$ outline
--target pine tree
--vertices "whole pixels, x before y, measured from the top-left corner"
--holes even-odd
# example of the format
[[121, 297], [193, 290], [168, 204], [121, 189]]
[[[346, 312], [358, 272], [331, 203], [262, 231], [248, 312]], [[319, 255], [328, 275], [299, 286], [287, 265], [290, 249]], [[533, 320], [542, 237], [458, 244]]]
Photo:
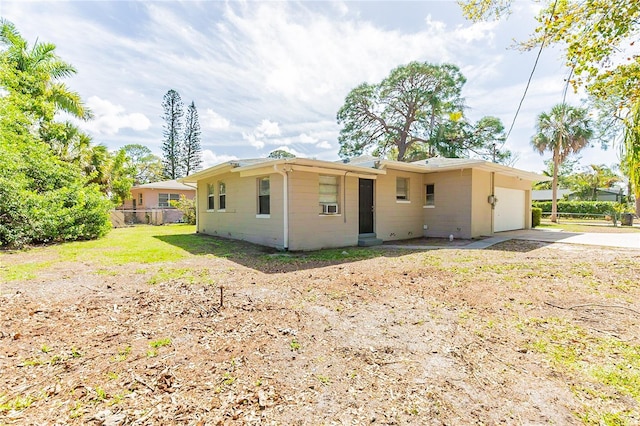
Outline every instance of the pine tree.
[[163, 133], [164, 139], [162, 148], [163, 154], [163, 158], [164, 176], [169, 179], [176, 179], [183, 176], [183, 164], [181, 160], [182, 153], [181, 150], [181, 144], [183, 108], [183, 103], [178, 92], [171, 88], [164, 96], [162, 104], [164, 111], [164, 117], [165, 123]]
[[194, 102], [192, 101], [187, 110], [185, 125], [184, 141], [183, 142], [182, 165], [186, 176], [201, 168], [202, 160], [202, 153], [200, 141], [200, 135], [201, 133], [197, 110]]

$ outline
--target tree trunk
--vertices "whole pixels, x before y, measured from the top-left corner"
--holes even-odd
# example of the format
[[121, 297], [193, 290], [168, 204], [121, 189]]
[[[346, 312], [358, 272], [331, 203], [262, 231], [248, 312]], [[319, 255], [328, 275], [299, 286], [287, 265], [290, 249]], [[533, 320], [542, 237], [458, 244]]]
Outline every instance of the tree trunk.
[[554, 223], [557, 223], [557, 190], [558, 182], [559, 154], [556, 152], [558, 148], [554, 149], [553, 159], [554, 165], [552, 185], [552, 208], [550, 220]]

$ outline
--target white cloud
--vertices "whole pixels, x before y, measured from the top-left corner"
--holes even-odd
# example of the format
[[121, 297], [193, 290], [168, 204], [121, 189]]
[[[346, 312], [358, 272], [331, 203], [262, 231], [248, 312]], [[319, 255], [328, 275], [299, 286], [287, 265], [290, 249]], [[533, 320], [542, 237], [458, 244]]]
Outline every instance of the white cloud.
[[202, 122], [203, 128], [218, 130], [225, 130], [229, 129], [231, 122], [227, 119], [222, 116], [211, 109], [206, 109], [205, 113], [203, 114], [203, 118]]
[[151, 122], [143, 113], [126, 113], [125, 108], [120, 105], [116, 105], [109, 101], [95, 96], [90, 96], [87, 101], [87, 106], [94, 112], [95, 119], [79, 124], [85, 129], [98, 134], [113, 135], [118, 133], [122, 129], [129, 128], [136, 131], [141, 131], [149, 129]]
[[309, 135], [305, 133], [301, 133], [297, 138], [299, 143], [308, 144], [313, 144], [317, 142], [318, 138]]
[[327, 149], [325, 150], [331, 149], [333, 148], [331, 144], [327, 141], [321, 141], [315, 145], [316, 148], [323, 149]]
[[244, 140], [248, 142], [251, 146], [260, 149], [264, 148], [265, 144], [265, 142], [261, 140], [258, 139], [258, 137], [255, 132], [250, 133], [242, 132], [242, 136]]
[[203, 168], [207, 168], [221, 163], [229, 161], [239, 159], [235, 156], [225, 155], [220, 155], [215, 153], [211, 150], [202, 150]]
[[279, 136], [281, 133], [278, 122], [273, 122], [267, 119], [263, 119], [260, 124], [256, 129], [256, 134], [262, 136], [269, 136], [267, 137], [275, 136]]

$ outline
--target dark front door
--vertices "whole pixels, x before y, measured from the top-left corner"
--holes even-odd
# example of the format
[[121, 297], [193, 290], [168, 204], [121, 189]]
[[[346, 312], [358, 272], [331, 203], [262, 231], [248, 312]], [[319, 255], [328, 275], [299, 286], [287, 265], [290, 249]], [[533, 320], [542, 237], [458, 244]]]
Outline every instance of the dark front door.
[[374, 232], [373, 219], [374, 221], [374, 181], [370, 179], [359, 179], [359, 233], [361, 234]]

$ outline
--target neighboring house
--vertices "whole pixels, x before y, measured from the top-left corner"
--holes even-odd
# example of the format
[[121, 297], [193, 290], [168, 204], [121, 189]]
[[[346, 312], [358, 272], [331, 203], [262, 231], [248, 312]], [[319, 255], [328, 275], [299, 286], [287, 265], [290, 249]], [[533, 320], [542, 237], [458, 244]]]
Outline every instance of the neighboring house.
[[[532, 190], [532, 201], [552, 201], [552, 189], [544, 190]], [[562, 200], [567, 197], [572, 193], [572, 190], [566, 189], [557, 189], [557, 199]]]
[[[622, 195], [620, 189], [610, 188], [612, 189], [598, 188], [596, 194], [596, 201], [609, 201], [620, 202]], [[552, 190], [532, 190], [532, 201], [552, 201]], [[575, 193], [571, 190], [567, 189], [558, 189], [557, 194], [558, 200], [566, 199], [571, 201], [584, 199], [578, 195], [580, 194]]]
[[244, 240], [281, 249], [303, 250], [371, 244], [376, 242], [407, 239], [425, 236], [436, 237], [474, 238], [500, 231], [531, 228], [531, 187], [534, 182], [545, 180], [544, 176], [481, 160], [436, 158], [411, 163], [383, 160], [363, 155], [342, 163], [300, 158], [286, 159], [257, 159], [228, 161], [179, 180], [184, 183], [197, 184], [197, 232]]
[[131, 198], [125, 201], [119, 210], [125, 210], [129, 213], [127, 222], [152, 223], [162, 223], [179, 222], [182, 218], [182, 213], [170, 205], [170, 201], [179, 200], [182, 194], [188, 199], [193, 199], [196, 194], [196, 190], [193, 186], [189, 186], [174, 180], [163, 181], [139, 185], [131, 187]]

